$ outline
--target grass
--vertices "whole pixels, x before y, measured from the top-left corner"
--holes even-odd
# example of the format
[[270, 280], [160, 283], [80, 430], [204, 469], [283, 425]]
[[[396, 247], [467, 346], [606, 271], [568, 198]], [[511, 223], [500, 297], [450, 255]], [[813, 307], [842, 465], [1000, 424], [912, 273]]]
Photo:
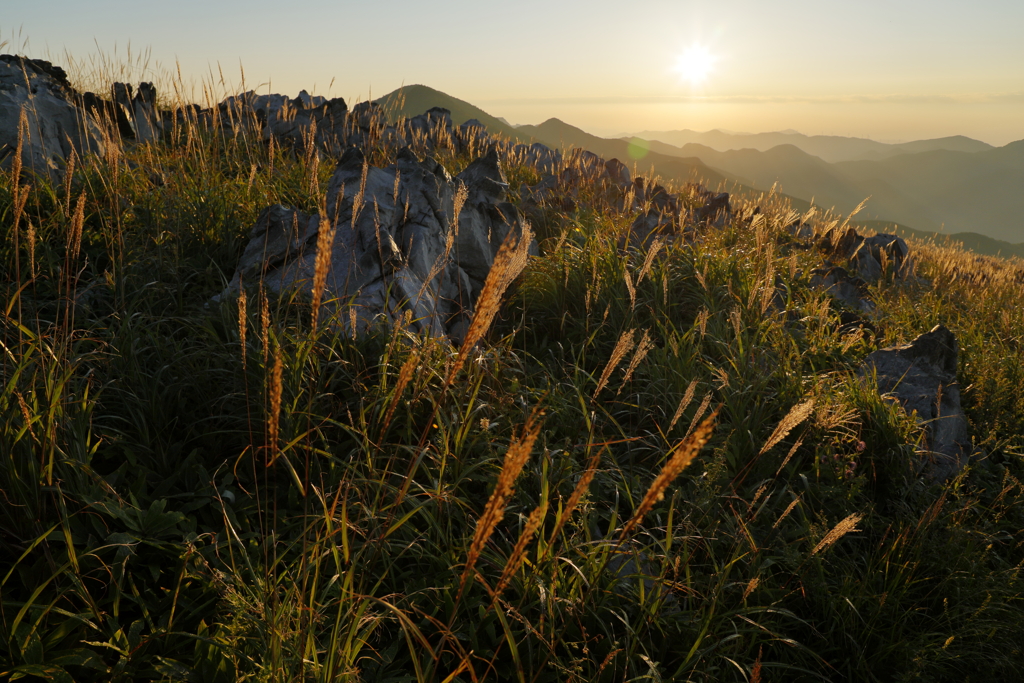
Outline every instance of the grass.
[[[249, 281], [244, 301], [208, 302], [226, 286], [258, 212], [276, 201], [318, 212], [332, 170], [326, 160], [235, 130], [180, 126], [155, 145], [120, 144], [104, 158], [81, 158], [65, 186], [9, 170], [0, 174], [2, 352], [0, 408], [0, 679], [252, 681], [813, 681], [1012, 681], [1024, 670], [1024, 600], [1019, 576], [1024, 555], [1024, 398], [1020, 264], [915, 241], [916, 277], [873, 285], [877, 334], [839, 332], [838, 305], [807, 286], [821, 255], [800, 248], [784, 229], [796, 215], [777, 195], [736, 199], [737, 218], [695, 240], [622, 253], [618, 241], [634, 217], [601, 182], [583, 179], [568, 202], [531, 209], [542, 256], [504, 255], [462, 347], [395, 328], [374, 328], [355, 340], [301, 299], [272, 297]], [[980, 455], [959, 477], [941, 486], [914, 479], [909, 467], [922, 427], [855, 377], [869, 351], [916, 336], [941, 321], [959, 337], [962, 397]], [[512, 155], [503, 160], [513, 202], [537, 173]], [[433, 154], [451, 173], [467, 166], [472, 156], [444, 146]], [[381, 145], [366, 156], [387, 165], [397, 151]]]

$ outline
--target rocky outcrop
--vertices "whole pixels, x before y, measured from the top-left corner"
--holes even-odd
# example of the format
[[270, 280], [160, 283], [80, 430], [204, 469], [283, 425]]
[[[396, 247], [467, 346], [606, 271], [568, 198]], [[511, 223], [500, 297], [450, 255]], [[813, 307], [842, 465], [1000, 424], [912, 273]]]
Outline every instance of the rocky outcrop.
[[839, 232], [833, 231], [822, 236], [819, 242], [819, 248], [831, 258], [848, 261], [852, 270], [861, 278], [867, 282], [874, 282], [887, 273], [899, 279], [905, 279], [913, 273], [913, 264], [908, 246], [902, 238], [889, 234], [878, 234], [865, 238], [851, 227]]
[[[454, 179], [430, 157], [420, 161], [408, 147], [399, 152], [395, 164], [382, 169], [367, 164], [359, 148], [347, 150], [329, 183], [325, 216], [310, 215], [281, 204], [264, 210], [250, 234], [250, 240], [228, 288], [218, 298], [235, 294], [242, 285], [260, 280], [273, 292], [296, 290], [311, 295], [316, 256], [316, 246], [321, 230], [333, 231], [330, 263], [324, 295], [324, 317], [335, 314], [337, 323], [360, 334], [377, 319], [392, 323], [411, 312], [411, 330], [458, 340], [466, 329], [476, 301], [500, 245], [510, 234], [533, 241], [532, 235], [513, 205], [503, 201], [507, 185], [494, 150], [472, 163]], [[465, 188], [456, 226], [454, 222], [459, 186]]]
[[812, 289], [822, 290], [853, 309], [868, 313], [874, 312], [875, 307], [869, 296], [867, 284], [863, 279], [852, 275], [844, 268], [836, 266], [827, 265], [824, 267], [815, 269], [811, 271], [810, 285]]
[[877, 378], [878, 391], [893, 396], [909, 414], [914, 414], [924, 427], [925, 439], [917, 469], [931, 480], [945, 480], [959, 472], [966, 464], [972, 452], [972, 443], [966, 419], [961, 408], [959, 385], [957, 381], [958, 343], [952, 332], [942, 325], [938, 325], [929, 332], [921, 335], [908, 344], [875, 351], [868, 356], [859, 372], [861, 376]]
[[89, 152], [100, 153], [104, 152], [104, 138], [99, 126], [85, 111], [76, 105], [79, 96], [71, 86], [64, 71], [48, 62], [9, 55], [0, 55], [0, 162], [5, 168], [10, 166], [17, 148], [20, 122], [23, 111], [25, 116], [22, 147], [22, 166], [24, 170], [57, 181], [61, 178], [69, 156], [74, 151], [79, 157]]
[[[280, 143], [289, 144], [297, 148], [303, 147], [310, 140], [326, 151], [340, 154], [348, 142], [352, 132], [349, 117], [350, 113], [345, 100], [341, 98], [327, 99], [321, 96], [311, 96], [304, 89], [294, 98], [278, 94], [258, 95], [252, 91], [229, 97], [218, 105], [217, 119], [221, 126], [233, 129], [242, 126], [256, 126], [265, 141], [272, 137]], [[213, 121], [212, 112], [199, 112], [199, 119], [209, 124]]]
[[717, 227], [722, 227], [731, 219], [732, 211], [729, 194], [725, 192], [715, 193], [698, 186], [693, 190], [693, 195], [700, 200], [700, 206], [691, 212], [691, 220], [699, 225]]

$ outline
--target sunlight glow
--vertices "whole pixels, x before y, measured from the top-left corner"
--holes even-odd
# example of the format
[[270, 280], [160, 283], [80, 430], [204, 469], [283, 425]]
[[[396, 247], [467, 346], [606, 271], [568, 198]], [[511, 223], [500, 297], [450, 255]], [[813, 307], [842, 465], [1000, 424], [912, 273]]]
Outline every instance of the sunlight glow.
[[698, 85], [707, 79], [713, 69], [718, 58], [702, 45], [693, 45], [684, 52], [678, 56], [673, 70], [693, 85]]

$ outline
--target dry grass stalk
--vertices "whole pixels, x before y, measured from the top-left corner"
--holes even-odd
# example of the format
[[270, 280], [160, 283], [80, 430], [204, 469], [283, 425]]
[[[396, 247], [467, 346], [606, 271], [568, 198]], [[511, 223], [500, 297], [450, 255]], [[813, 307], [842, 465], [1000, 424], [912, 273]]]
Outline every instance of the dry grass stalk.
[[800, 497], [793, 499], [776, 521], [773, 523], [772, 528], [774, 529], [778, 527], [781, 523], [792, 511], [801, 501]]
[[261, 285], [260, 292], [260, 329], [262, 345], [262, 357], [264, 368], [268, 362], [270, 317], [269, 308], [269, 302], [265, 291]]
[[623, 378], [616, 395], [620, 392], [623, 386], [628, 383], [636, 369], [649, 352], [655, 345], [650, 339], [648, 330], [644, 330], [643, 335], [629, 364]]
[[776, 473], [776, 476], [780, 475], [783, 468], [785, 467], [795, 454], [802, 444], [803, 440], [803, 436], [801, 436], [793, 445], [781, 464]]
[[530, 515], [522, 532], [504, 568], [493, 593], [491, 605], [493, 607], [506, 587], [512, 576], [517, 573], [522, 563], [528, 545], [540, 528], [546, 515], [548, 503], [545, 499]]
[[699, 329], [701, 340], [706, 336], [707, 324], [710, 314], [709, 310], [706, 308], [702, 308], [698, 316], [696, 323]]
[[273, 465], [279, 454], [279, 424], [282, 395], [283, 369], [282, 353], [279, 346], [275, 350], [274, 363], [271, 374], [269, 391], [270, 409], [268, 420], [268, 448], [269, 452], [267, 466]]
[[30, 277], [34, 280], [36, 276], [35, 260], [36, 234], [35, 225], [29, 220], [27, 228], [27, 234], [30, 264]]
[[20, 411], [30, 436], [34, 441], [35, 437], [32, 425], [32, 421], [31, 414], [22, 394], [15, 390], [15, 394], [18, 402]]
[[511, 443], [505, 457], [504, 463], [494, 490], [477, 522], [473, 540], [467, 555], [466, 565], [460, 579], [460, 594], [479, 557], [482, 550], [504, 515], [506, 502], [514, 491], [514, 484], [528, 459], [540, 431], [540, 412], [535, 409], [527, 419], [519, 438]]
[[702, 271], [695, 271], [694, 274], [696, 278], [701, 285], [701, 286], [706, 292], [708, 288], [706, 281], [706, 274]]
[[694, 432], [683, 439], [671, 452], [668, 460], [648, 490], [636, 512], [623, 528], [620, 537], [620, 541], [648, 514], [655, 504], [664, 498], [664, 494], [668, 487], [685, 468], [689, 465], [711, 438], [719, 410], [717, 408]]
[[275, 138], [271, 133], [269, 140], [267, 149], [268, 167], [268, 177], [272, 179], [274, 174], [274, 162], [276, 154], [275, 145]]
[[828, 548], [836, 542], [846, 534], [857, 530], [856, 526], [863, 517], [860, 513], [853, 513], [840, 522], [830, 531], [826, 535], [815, 547], [810, 554], [812, 556]]
[[592, 397], [593, 402], [607, 384], [614, 370], [625, 356], [635, 345], [634, 338], [635, 330], [631, 329], [622, 333], [613, 350], [610, 358], [600, 378], [596, 389]]
[[564, 508], [556, 521], [555, 525], [549, 537], [548, 545], [551, 546], [558, 534], [564, 526], [588, 489], [596, 473], [597, 466], [600, 460], [601, 452], [597, 452], [590, 460], [587, 467], [569, 498]]
[[757, 577], [753, 577], [748, 583], [746, 587], [742, 596], [742, 600], [746, 600], [752, 592], [756, 589], [760, 582], [760, 579]]
[[742, 315], [739, 308], [735, 308], [729, 313], [729, 318], [734, 330], [735, 335], [737, 339], [741, 337], [743, 329], [742, 322]]
[[20, 182], [20, 178], [22, 167], [22, 159], [24, 139], [24, 135], [28, 128], [28, 122], [26, 112], [23, 106], [19, 114], [16, 149], [12, 160], [11, 173], [11, 180], [16, 192]]
[[243, 370], [246, 366], [247, 354], [246, 336], [247, 328], [247, 297], [240, 275], [239, 288], [240, 291], [238, 301], [238, 324], [242, 364]]
[[415, 370], [418, 367], [420, 355], [418, 350], [414, 349], [403, 364], [400, 370], [392, 399], [386, 413], [381, 433], [387, 430], [400, 399], [406, 387], [411, 380]]
[[775, 269], [773, 264], [770, 263], [766, 271], [761, 292], [760, 310], [762, 317], [766, 313], [775, 298], [777, 291], [775, 287]]
[[686, 408], [689, 405], [693, 398], [698, 380], [694, 378], [688, 386], [666, 431], [666, 432], [670, 432], [681, 417]]
[[[454, 245], [458, 232], [459, 215], [468, 197], [468, 189], [465, 184], [460, 182], [453, 200], [453, 215], [445, 239], [445, 249], [434, 262], [416, 297], [421, 298], [429, 285], [442, 271], [447, 263]], [[396, 171], [396, 183], [394, 196], [397, 202], [398, 192], [397, 188], [398, 182], [398, 175]], [[408, 203], [405, 208], [408, 212]]]
[[791, 430], [800, 424], [812, 414], [815, 402], [813, 398], [805, 402], [794, 406], [780, 422], [772, 433], [769, 438], [757, 455], [762, 455], [776, 445], [791, 432]]
[[325, 214], [321, 212], [319, 221], [320, 227], [317, 239], [312, 297], [312, 332], [315, 337], [318, 324], [321, 305], [332, 257], [334, 238], [336, 229], [334, 225], [329, 222]]
[[68, 158], [67, 165], [63, 181], [65, 200], [64, 214], [69, 219], [71, 215], [71, 201], [72, 183], [73, 175], [75, 171], [77, 155], [73, 148]]
[[521, 234], [516, 235], [515, 231], [510, 232], [500, 247], [488, 274], [476, 304], [476, 309], [456, 359], [446, 376], [445, 387], [450, 386], [458, 372], [463, 368], [469, 353], [483, 337], [489, 328], [500, 307], [501, 300], [507, 288], [525, 267], [533, 235], [528, 224], [524, 223], [521, 228]]
[[[25, 109], [21, 108], [19, 117], [17, 142], [13, 160], [11, 173], [13, 200], [13, 224], [12, 231], [14, 239], [14, 247], [16, 275], [20, 281], [20, 266], [18, 254], [19, 250], [19, 225], [29, 193], [29, 187], [21, 188], [20, 179], [22, 168], [22, 159], [24, 139], [24, 135], [28, 128], [28, 123]], [[20, 296], [19, 298], [19, 312], [20, 310]]]
[[85, 201], [84, 193], [79, 196], [72, 219], [71, 229], [68, 236], [69, 261], [73, 261], [77, 259], [80, 250], [82, 234], [84, 223]]
[[858, 204], [855, 208], [846, 218], [838, 228], [836, 232], [842, 232], [847, 226], [852, 218], [860, 212], [865, 207], [866, 203], [870, 200], [871, 196], [868, 196]]
[[687, 431], [687, 436], [692, 433], [699, 420], [700, 420], [709, 406], [712, 399], [712, 394], [710, 391], [706, 393], [698, 407], [693, 419], [692, 419]]
[[637, 278], [636, 284], [638, 285], [642, 282], [644, 278], [649, 272], [653, 264], [655, 258], [664, 243], [664, 239], [660, 237], [656, 237], [653, 241], [649, 249], [644, 262]]
[[631, 304], [631, 309], [635, 308], [636, 298], [636, 290], [629, 273], [628, 269], [624, 269], [623, 276], [630, 298]]

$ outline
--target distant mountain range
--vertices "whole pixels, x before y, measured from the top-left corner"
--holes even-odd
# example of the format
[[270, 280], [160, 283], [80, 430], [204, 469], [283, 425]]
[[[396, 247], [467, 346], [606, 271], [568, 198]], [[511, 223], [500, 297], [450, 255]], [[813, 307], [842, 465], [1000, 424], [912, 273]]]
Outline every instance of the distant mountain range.
[[793, 198], [798, 209], [813, 204], [846, 213], [871, 196], [859, 219], [876, 225], [897, 224], [908, 234], [948, 236], [981, 253], [1024, 256], [1024, 140], [997, 147], [961, 136], [896, 144], [833, 136], [808, 136], [793, 132], [753, 134], [681, 131], [644, 131], [628, 138], [600, 138], [554, 118], [535, 126], [512, 126], [469, 103], [419, 84], [386, 95], [377, 101], [391, 108], [395, 115], [412, 116], [438, 105], [449, 110], [456, 125], [475, 118], [489, 130], [523, 142], [538, 141], [555, 148], [581, 147], [607, 158], [618, 158], [642, 173], [652, 172], [680, 183], [699, 178], [707, 185], [736, 191], [767, 190], [777, 184], [780, 191]]
[[904, 154], [941, 150], [965, 152], [977, 152], [993, 149], [992, 145], [963, 136], [957, 136], [895, 144], [889, 144], [863, 138], [819, 135], [809, 136], [793, 131], [774, 132], [753, 134], [745, 133], [730, 133], [718, 130], [703, 132], [688, 130], [670, 131], [644, 131], [620, 137], [633, 137], [665, 143], [677, 147], [693, 144], [702, 145], [718, 151], [749, 149], [764, 151], [783, 145], [790, 145], [830, 163], [845, 161], [878, 160]]

